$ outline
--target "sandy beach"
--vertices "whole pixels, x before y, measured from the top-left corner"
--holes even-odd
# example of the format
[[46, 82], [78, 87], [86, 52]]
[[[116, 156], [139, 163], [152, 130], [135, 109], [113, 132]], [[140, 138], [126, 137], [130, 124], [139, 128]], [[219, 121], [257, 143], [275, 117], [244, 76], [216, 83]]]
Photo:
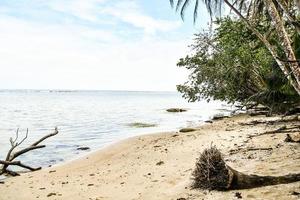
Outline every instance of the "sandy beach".
[[[236, 191], [232, 190], [223, 192], [191, 189], [191, 173], [195, 165], [195, 161], [203, 149], [215, 145], [222, 152], [227, 163], [232, 167], [247, 174], [270, 175], [283, 175], [291, 173], [300, 173], [300, 144], [283, 142], [287, 134], [283, 133], [268, 134], [249, 138], [249, 136], [277, 129], [283, 125], [288, 126], [300, 125], [300, 121], [250, 124], [254, 121], [272, 121], [280, 119], [280, 117], [251, 116], [244, 114], [233, 117], [219, 120], [197, 127], [196, 131], [184, 133], [176, 132], [158, 133], [130, 138], [84, 157], [61, 165], [43, 169], [35, 172], [22, 174], [21, 176], [6, 179], [0, 186], [0, 200], [62, 199], [67, 200], [100, 200], [104, 199], [113, 200], [121, 199], [128, 200], [159, 200], [228, 199], [238, 199], [236, 192], [240, 193], [242, 199], [299, 199], [300, 182], [255, 188]], [[272, 148], [267, 150], [256, 150], [252, 148]], [[252, 147], [251, 151], [244, 150]]]

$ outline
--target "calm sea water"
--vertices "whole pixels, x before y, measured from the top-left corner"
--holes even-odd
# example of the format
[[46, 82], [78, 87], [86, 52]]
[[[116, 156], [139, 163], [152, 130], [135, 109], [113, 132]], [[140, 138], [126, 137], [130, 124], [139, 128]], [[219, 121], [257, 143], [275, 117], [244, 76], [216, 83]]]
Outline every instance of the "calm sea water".
[[[7, 91], [0, 91], [0, 158], [4, 159], [6, 153], [10, 147], [9, 138], [14, 137], [16, 129], [20, 128], [20, 137], [24, 136], [27, 127], [29, 130], [29, 136], [24, 145], [29, 144], [52, 131], [57, 126], [60, 134], [43, 142], [48, 147], [41, 149], [32, 151], [24, 155], [21, 159], [27, 164], [35, 166], [46, 166], [60, 163], [64, 161], [73, 159], [88, 152], [76, 150], [78, 147], [87, 146], [91, 148], [91, 151], [99, 149], [113, 142], [129, 137], [142, 134], [163, 131], [170, 131], [189, 126], [199, 125], [215, 114], [227, 111], [221, 110], [229, 108], [220, 102], [208, 102], [189, 103], [185, 100], [177, 92], [142, 92], [108, 91], [75, 91], [71, 92], [65, 91]], [[127, 125], [134, 122], [149, 123], [158, 125], [156, 127], [144, 128], [134, 128]], [[188, 108], [188, 112], [178, 113], [169, 113], [164, 110], [172, 107]]]

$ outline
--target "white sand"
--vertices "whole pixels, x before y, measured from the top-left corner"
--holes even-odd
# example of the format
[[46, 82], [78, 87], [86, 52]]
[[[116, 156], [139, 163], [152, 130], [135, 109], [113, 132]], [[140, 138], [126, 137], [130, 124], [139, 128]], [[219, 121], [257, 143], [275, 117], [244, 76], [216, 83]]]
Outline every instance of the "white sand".
[[[62, 199], [67, 200], [100, 200], [104, 199], [119, 200], [125, 199], [158, 200], [174, 200], [182, 198], [191, 199], [237, 199], [234, 194], [239, 191], [244, 199], [299, 199], [300, 196], [292, 195], [293, 191], [300, 192], [300, 182], [235, 191], [218, 192], [214, 191], [190, 190], [191, 178], [191, 173], [194, 167], [196, 159], [201, 151], [212, 144], [216, 145], [224, 155], [226, 162], [232, 167], [242, 172], [263, 175], [282, 175], [290, 173], [300, 173], [300, 144], [282, 142], [286, 135], [282, 133], [260, 136], [247, 141], [247, 135], [277, 128], [285, 124], [268, 125], [264, 124], [252, 126], [242, 126], [238, 123], [260, 119], [271, 120], [275, 118], [253, 117], [241, 115], [235, 117], [218, 121], [199, 127], [197, 131], [186, 133], [161, 133], [136, 137], [128, 139], [80, 159], [59, 166], [48, 168], [35, 172], [23, 174], [19, 177], [8, 178], [4, 184], [0, 184], [0, 200]], [[229, 156], [229, 150], [248, 147], [272, 147], [273, 151], [259, 151], [241, 152]], [[162, 160], [161, 166], [156, 164]], [[300, 122], [292, 122], [299, 125]]]

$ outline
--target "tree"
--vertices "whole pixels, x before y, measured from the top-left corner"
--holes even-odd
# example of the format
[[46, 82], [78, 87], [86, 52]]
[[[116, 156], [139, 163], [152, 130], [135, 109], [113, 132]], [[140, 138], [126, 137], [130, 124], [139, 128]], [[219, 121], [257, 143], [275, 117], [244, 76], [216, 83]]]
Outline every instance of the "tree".
[[[241, 20], [233, 20], [227, 16], [227, 18], [219, 19], [215, 22], [216, 28], [213, 32], [205, 31], [197, 34], [192, 47], [194, 53], [183, 58], [178, 63], [179, 66], [186, 67], [191, 73], [188, 80], [185, 84], [176, 87], [183, 95], [191, 101], [196, 101], [200, 99], [212, 99], [226, 101], [230, 103], [241, 102], [243, 105], [262, 104], [268, 107], [271, 112], [284, 112], [293, 107], [299, 103], [300, 98], [290, 85], [287, 79], [279, 69], [271, 54], [263, 44], [245, 25]], [[269, 27], [262, 22], [256, 25], [261, 32]], [[278, 40], [276, 35], [270, 34], [268, 39], [278, 46], [275, 42]]]
[[[292, 1], [284, 0], [241, 0], [237, 1], [225, 0], [204, 0], [204, 2], [210, 15], [220, 12], [223, 5], [224, 4], [230, 8], [247, 26], [261, 41], [271, 54], [278, 66], [287, 78], [296, 91], [300, 96], [300, 64], [292, 47], [291, 39], [296, 29], [299, 33], [299, 23], [296, 17], [299, 12], [299, 0]], [[258, 30], [255, 23], [259, 17], [262, 17], [270, 22], [271, 25], [275, 27], [275, 31], [278, 37], [281, 48], [286, 55], [279, 55], [272, 43], [268, 40], [266, 32], [262, 32]], [[180, 10], [182, 18], [188, 5], [192, 2], [195, 2], [194, 13], [194, 21], [197, 19], [199, 0], [177, 0], [176, 2], [173, 0], [169, 0], [172, 6], [176, 5], [176, 10]], [[285, 25], [286, 23], [290, 24], [287, 28]]]

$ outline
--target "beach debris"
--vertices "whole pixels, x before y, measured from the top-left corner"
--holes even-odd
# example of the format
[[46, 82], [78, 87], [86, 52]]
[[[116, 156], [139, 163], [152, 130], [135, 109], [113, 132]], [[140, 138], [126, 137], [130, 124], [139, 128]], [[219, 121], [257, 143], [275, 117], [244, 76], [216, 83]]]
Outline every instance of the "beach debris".
[[299, 121], [299, 117], [297, 116], [287, 116], [280, 119], [270, 120], [255, 120], [248, 122], [239, 122], [239, 125], [244, 126], [262, 124], [273, 125], [277, 125], [279, 123], [292, 122]]
[[78, 147], [77, 150], [90, 150], [90, 147]]
[[285, 139], [284, 142], [299, 143], [300, 143], [300, 135], [299, 134], [296, 136], [292, 135], [292, 136], [289, 134], [287, 134]]
[[37, 168], [29, 166], [24, 164], [20, 161], [14, 161], [17, 157], [26, 153], [33, 150], [43, 148], [47, 146], [45, 145], [41, 145], [39, 144], [48, 138], [54, 136], [58, 134], [58, 130], [55, 126], [53, 133], [51, 133], [41, 138], [40, 139], [29, 146], [24, 148], [17, 151], [16, 150], [17, 146], [18, 147], [27, 139], [28, 135], [28, 129], [26, 130], [26, 134], [24, 138], [23, 137], [21, 141], [18, 141], [19, 135], [19, 129], [17, 129], [15, 138], [10, 138], [10, 141], [11, 147], [8, 152], [6, 156], [5, 160], [0, 160], [0, 175], [4, 174], [7, 175], [13, 176], [17, 176], [20, 174], [16, 172], [9, 169], [7, 168], [10, 166], [16, 166], [27, 169], [31, 171], [41, 170], [41, 167], [37, 167]]
[[207, 120], [203, 122], [207, 123], [213, 123], [213, 121], [211, 120]]
[[251, 126], [259, 124], [266, 124], [264, 123], [269, 124], [267, 123], [272, 121], [266, 121], [256, 120], [252, 120], [254, 121], [246, 122], [239, 122], [238, 124], [242, 126]]
[[220, 152], [216, 147], [212, 147], [204, 150], [200, 155], [196, 163], [196, 167], [194, 171], [192, 173], [193, 184], [193, 188], [210, 189], [216, 189], [220, 190], [229, 188], [228, 183], [232, 182], [230, 181], [232, 174], [229, 174], [230, 171], [228, 170]]
[[128, 123], [127, 126], [135, 128], [142, 128], [155, 127], [158, 125], [156, 124], [147, 123], [139, 122], [135, 122], [131, 123]]
[[300, 126], [297, 125], [297, 126], [288, 127], [286, 125], [279, 127], [280, 128], [274, 130], [268, 131], [261, 133], [247, 136], [249, 137], [247, 138], [251, 138], [264, 135], [279, 133], [286, 133], [295, 132], [299, 132]]
[[266, 176], [250, 175], [239, 172], [235, 170], [226, 164], [224, 160], [220, 151], [214, 146], [205, 149], [200, 155], [196, 163], [196, 167], [192, 173], [192, 178], [193, 182], [192, 187], [195, 188], [214, 190], [246, 189], [271, 185], [284, 184], [293, 182], [300, 181], [300, 173], [296, 174], [291, 174], [280, 176]]
[[164, 162], [164, 161], [160, 161], [155, 164], [159, 166], [165, 163]]
[[251, 148], [243, 148], [233, 149], [229, 150], [229, 155], [230, 155], [240, 152], [256, 151], [270, 151], [274, 149], [270, 147], [265, 147], [257, 148], [253, 147]]
[[53, 173], [57, 171], [55, 170], [50, 170], [49, 173]]
[[239, 199], [243, 198], [242, 197], [241, 193], [240, 192], [236, 192], [235, 194], [235, 198], [236, 197]]
[[293, 191], [292, 190], [291, 195], [300, 196], [300, 192]]
[[198, 129], [190, 128], [183, 128], [178, 131], [183, 133], [196, 131]]
[[56, 196], [56, 193], [52, 192], [48, 194], [47, 197]]
[[4, 184], [5, 182], [4, 181], [0, 181], [0, 184]]
[[186, 112], [187, 110], [188, 109], [178, 108], [170, 108], [165, 111], [170, 112]]

